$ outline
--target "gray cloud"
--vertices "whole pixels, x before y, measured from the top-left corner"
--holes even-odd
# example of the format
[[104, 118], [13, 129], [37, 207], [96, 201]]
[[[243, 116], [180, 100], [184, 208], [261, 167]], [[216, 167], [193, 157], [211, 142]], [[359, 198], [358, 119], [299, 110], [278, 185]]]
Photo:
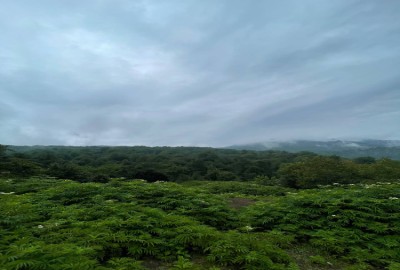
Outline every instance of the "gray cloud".
[[390, 0], [386, 2], [345, 0], [333, 1], [194, 1], [130, 1], [126, 0], [58, 1], [45, 0], [35, 1], [20, 0], [16, 1], [1, 1], [0, 20], [1, 41], [0, 46], [0, 142], [7, 144], [63, 144], [86, 145], [102, 144], [121, 145], [204, 145], [219, 146], [276, 139], [315, 138], [367, 138], [400, 139], [400, 92], [399, 85], [400, 55], [398, 47], [400, 43], [399, 2]]

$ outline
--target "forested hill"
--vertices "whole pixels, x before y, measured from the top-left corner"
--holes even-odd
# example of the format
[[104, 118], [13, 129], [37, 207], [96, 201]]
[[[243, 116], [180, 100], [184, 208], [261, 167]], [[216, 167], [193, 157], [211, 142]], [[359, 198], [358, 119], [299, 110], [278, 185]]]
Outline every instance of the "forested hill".
[[94, 175], [103, 175], [110, 177], [140, 178], [148, 180], [161, 180], [182, 181], [195, 179], [200, 180], [204, 179], [211, 180], [249, 180], [259, 175], [271, 177], [275, 175], [281, 164], [291, 162], [316, 155], [311, 153], [289, 153], [281, 151], [267, 151], [263, 152], [230, 150], [226, 149], [217, 149], [202, 147], [147, 147], [143, 146], [125, 147], [92, 146], [88, 147], [54, 146], [9, 146], [8, 156], [31, 162], [45, 170], [46, 174], [62, 178], [74, 179]]
[[152, 182], [161, 180], [178, 182], [194, 180], [225, 181], [256, 181], [268, 185], [280, 185], [297, 188], [310, 188], [323, 184], [373, 182], [394, 179], [400, 179], [400, 161], [388, 159], [375, 159], [371, 157], [360, 157], [352, 160], [341, 158], [337, 156], [322, 156], [309, 152], [292, 153], [281, 151], [256, 151], [204, 148], [194, 147], [112, 147], [102, 146], [80, 147], [58, 146], [2, 146], [0, 150], [0, 174], [8, 176], [28, 176], [45, 175], [63, 179], [70, 179], [82, 182], [107, 182], [111, 178], [143, 179]]
[[400, 160], [400, 140], [372, 140], [350, 141], [337, 140], [323, 141], [296, 140], [294, 141], [272, 141], [260, 143], [228, 146], [228, 149], [263, 151], [269, 150], [295, 152], [308, 151], [324, 155], [336, 155], [348, 158], [355, 158], [363, 156], [368, 156], [376, 158], [388, 158]]

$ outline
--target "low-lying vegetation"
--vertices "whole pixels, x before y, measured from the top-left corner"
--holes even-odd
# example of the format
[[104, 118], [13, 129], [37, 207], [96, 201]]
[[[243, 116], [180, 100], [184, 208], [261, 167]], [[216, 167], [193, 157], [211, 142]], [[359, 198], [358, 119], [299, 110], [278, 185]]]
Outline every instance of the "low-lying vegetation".
[[[255, 183], [225, 182], [192, 182], [183, 184], [161, 182], [149, 183], [143, 180], [112, 179], [107, 183], [80, 183], [75, 181], [46, 178], [0, 178], [0, 269], [200, 269], [391, 269], [399, 269], [400, 257], [400, 182], [350, 185], [337, 184], [304, 190], [298, 190], [275, 186], [266, 186]], [[241, 207], [232, 207], [232, 199], [247, 200]]]

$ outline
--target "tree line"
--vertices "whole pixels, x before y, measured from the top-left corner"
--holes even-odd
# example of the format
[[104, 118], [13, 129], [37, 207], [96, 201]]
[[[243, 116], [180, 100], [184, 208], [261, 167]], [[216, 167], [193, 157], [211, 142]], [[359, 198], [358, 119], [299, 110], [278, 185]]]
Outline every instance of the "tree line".
[[222, 149], [199, 147], [147, 147], [143, 146], [125, 147], [94, 146], [86, 147], [58, 146], [10, 146], [0, 145], [0, 171], [3, 176], [11, 175], [24, 177], [39, 175], [45, 175], [62, 179], [69, 179], [84, 182], [106, 182], [111, 178], [145, 179], [150, 182], [159, 181], [169, 181], [180, 182], [194, 180], [225, 181], [256, 181], [265, 185], [281, 185], [294, 188], [308, 188], [335, 183], [342, 184], [387, 180], [400, 178], [400, 162], [388, 159], [377, 160], [370, 157], [360, 157], [352, 160], [341, 158], [337, 156], [323, 156], [308, 152], [290, 153], [282, 151], [257, 151]]

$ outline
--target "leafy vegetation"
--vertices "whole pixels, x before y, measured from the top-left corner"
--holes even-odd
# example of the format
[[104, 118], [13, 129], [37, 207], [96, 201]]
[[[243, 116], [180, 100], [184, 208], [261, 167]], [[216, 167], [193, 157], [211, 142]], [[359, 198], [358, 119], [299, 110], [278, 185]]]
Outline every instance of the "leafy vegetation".
[[278, 151], [268, 151], [258, 152], [254, 151], [188, 147], [69, 147], [53, 146], [43, 147], [0, 146], [0, 173], [5, 176], [23, 177], [41, 175], [46, 175], [62, 179], [69, 179], [84, 182], [96, 182], [105, 183], [111, 178], [122, 177], [133, 179], [144, 179], [149, 182], [162, 181], [184, 182], [195, 180], [218, 181], [255, 181], [263, 185], [281, 185], [293, 188], [312, 188], [322, 185], [337, 183], [354, 183], [384, 181], [400, 178], [400, 161], [385, 159], [376, 160], [370, 157], [359, 157], [354, 160], [343, 159], [337, 156], [319, 156], [310, 152], [290, 153]]
[[146, 147], [142, 146], [132, 147], [62, 147], [58, 146], [40, 147], [31, 147], [9, 146], [8, 159], [3, 165], [11, 174], [26, 176], [19, 170], [14, 170], [10, 160], [15, 157], [30, 163], [34, 172], [30, 175], [35, 175], [39, 173], [36, 169], [40, 168], [40, 173], [60, 178], [84, 181], [92, 181], [100, 176], [111, 177], [120, 177], [144, 179], [153, 182], [157, 180], [168, 181], [209, 180], [223, 180], [227, 181], [238, 180], [249, 180], [260, 175], [271, 176], [275, 175], [281, 164], [295, 161], [301, 157], [315, 156], [311, 153], [294, 154], [276, 151], [262, 152], [242, 151], [207, 148], [191, 147]]
[[375, 160], [368, 157], [348, 160], [337, 157], [324, 157], [309, 153], [291, 154], [280, 152], [259, 152], [189, 148], [113, 148], [109, 147], [69, 148], [12, 148], [0, 145], [0, 269], [30, 270], [41, 269], [221, 269], [341, 269], [345, 270], [366, 269], [400, 269], [400, 162], [387, 159]]
[[[240, 187], [232, 191], [232, 182], [208, 182], [191, 182], [184, 185], [162, 182], [149, 183], [142, 180], [113, 179], [107, 183], [81, 183], [72, 181], [43, 178], [0, 179], [0, 234], [0, 264], [3, 269], [305, 269], [293, 254], [296, 249], [307, 247], [311, 252], [302, 259], [317, 269], [347, 269], [395, 269], [400, 261], [400, 216], [400, 183], [387, 183], [367, 185], [336, 185], [300, 191], [285, 188], [261, 186], [255, 183], [240, 183]], [[230, 198], [251, 198], [252, 204], [238, 209], [229, 206]], [[158, 267], [145, 268], [152, 262], [157, 262]], [[262, 192], [255, 190], [257, 185]]]

